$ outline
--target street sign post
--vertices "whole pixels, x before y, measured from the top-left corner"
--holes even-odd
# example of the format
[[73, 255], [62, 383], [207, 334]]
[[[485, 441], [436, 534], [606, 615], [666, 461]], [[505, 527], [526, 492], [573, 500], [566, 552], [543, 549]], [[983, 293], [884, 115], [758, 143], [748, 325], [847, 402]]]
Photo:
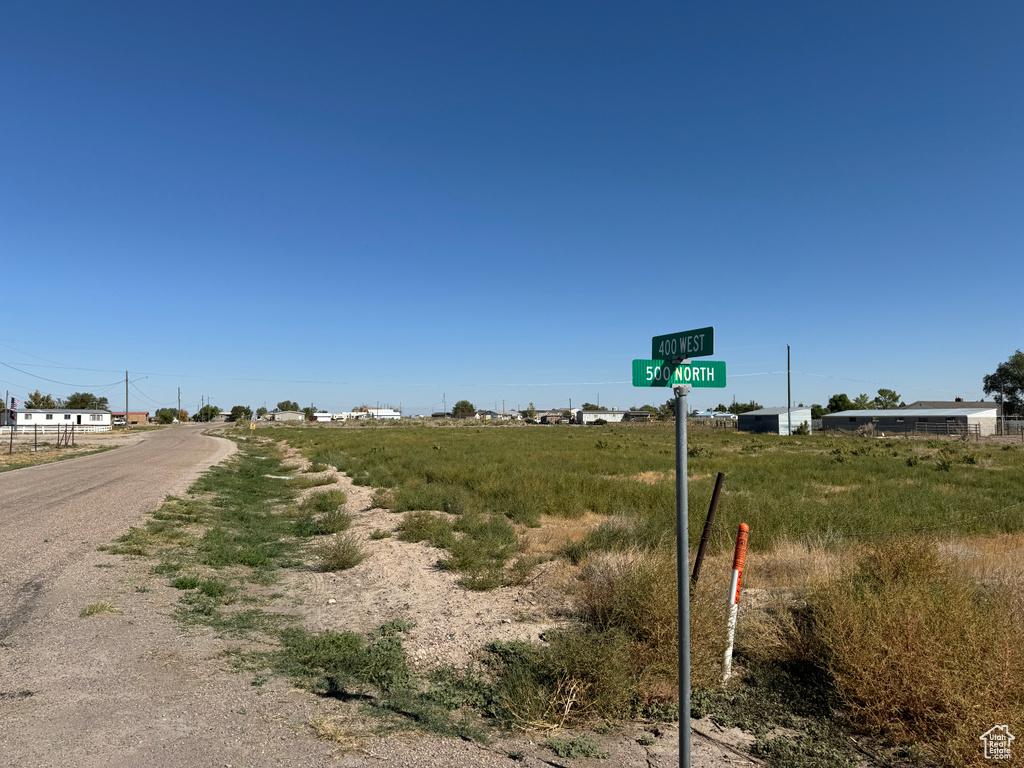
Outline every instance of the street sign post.
[[690, 707], [691, 703], [690, 650], [690, 610], [688, 568], [688, 536], [687, 397], [692, 387], [721, 388], [726, 387], [726, 364], [721, 361], [694, 362], [688, 358], [709, 356], [714, 353], [714, 328], [709, 327], [684, 332], [652, 337], [652, 359], [634, 359], [632, 366], [633, 385], [637, 387], [661, 387], [672, 386], [675, 397], [677, 537], [678, 636], [679, 648], [679, 760], [681, 768], [691, 768]]
[[658, 360], [669, 360], [675, 358], [686, 358], [711, 356], [714, 352], [714, 327], [703, 328], [653, 337], [651, 357]]
[[661, 387], [685, 384], [701, 388], [724, 388], [726, 384], [726, 364], [722, 361], [705, 361], [676, 364], [660, 359], [634, 359], [632, 365], [633, 387]]

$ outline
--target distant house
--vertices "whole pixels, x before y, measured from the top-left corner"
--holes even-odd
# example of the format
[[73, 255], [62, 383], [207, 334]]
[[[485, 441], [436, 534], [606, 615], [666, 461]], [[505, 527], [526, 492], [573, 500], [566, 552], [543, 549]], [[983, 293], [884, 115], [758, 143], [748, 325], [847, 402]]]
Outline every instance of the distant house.
[[[128, 414], [127, 423], [135, 425], [148, 423], [149, 416], [149, 412], [143, 412], [137, 411], [133, 412], [129, 411]], [[115, 422], [119, 420], [124, 423], [125, 419], [125, 412], [121, 411], [110, 412]]]
[[393, 409], [385, 408], [368, 408], [367, 412], [370, 418], [383, 419], [400, 419], [402, 416], [401, 412]]
[[600, 420], [609, 423], [618, 423], [623, 421], [627, 413], [622, 411], [584, 410], [580, 410], [575, 417], [578, 424], [592, 424]]
[[477, 418], [484, 420], [517, 420], [519, 417], [519, 413], [513, 410], [505, 411], [504, 412], [489, 410], [477, 411]]
[[86, 409], [22, 409], [0, 411], [0, 426], [14, 426], [16, 431], [33, 430], [37, 427], [54, 429], [71, 425], [98, 428], [97, 432], [109, 430], [112, 424], [112, 415], [110, 411]]
[[451, 418], [451, 412], [445, 412], [433, 412], [431, 415], [432, 418]]
[[278, 411], [268, 414], [273, 421], [306, 421], [306, 415], [301, 411]]
[[313, 417], [314, 421], [319, 422], [329, 422], [333, 420], [333, 414], [329, 412], [318, 411], [320, 412], [314, 412]]
[[741, 431], [790, 435], [790, 424], [794, 433], [805, 421], [810, 429], [812, 421], [810, 408], [792, 408], [788, 410], [784, 407], [764, 408], [739, 414], [737, 428]]

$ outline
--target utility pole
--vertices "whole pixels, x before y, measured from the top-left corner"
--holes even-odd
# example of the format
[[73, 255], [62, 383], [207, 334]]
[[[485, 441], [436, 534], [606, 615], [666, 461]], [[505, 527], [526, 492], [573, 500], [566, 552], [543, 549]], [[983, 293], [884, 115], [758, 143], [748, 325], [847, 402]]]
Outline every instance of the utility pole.
[[792, 400], [791, 396], [790, 351], [790, 345], [787, 343], [787, 410], [788, 434], [792, 436], [792, 425], [791, 412]]
[[444, 416], [447, 416], [446, 399], [446, 393], [444, 393], [443, 396], [443, 412]]
[[180, 387], [178, 387], [177, 392], [178, 392], [177, 401], [178, 405], [177, 406], [178, 413], [175, 414], [175, 418], [180, 421], [179, 414], [181, 410], [180, 393]]
[[125, 380], [125, 427], [127, 428], [129, 425], [128, 396], [128, 387], [129, 383], [128, 372], [126, 369]]

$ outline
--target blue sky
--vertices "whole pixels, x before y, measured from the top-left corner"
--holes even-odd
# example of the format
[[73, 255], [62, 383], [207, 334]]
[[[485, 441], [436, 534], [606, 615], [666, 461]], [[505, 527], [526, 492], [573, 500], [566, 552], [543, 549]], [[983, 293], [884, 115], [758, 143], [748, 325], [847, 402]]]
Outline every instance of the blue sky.
[[336, 411], [380, 401], [420, 414], [466, 398], [479, 407], [596, 403], [622, 408], [667, 400], [668, 391], [632, 388], [630, 361], [649, 356], [652, 335], [715, 326], [715, 358], [728, 363], [728, 388], [695, 390], [689, 403], [699, 408], [734, 399], [785, 405], [786, 344], [792, 345], [793, 400], [824, 403], [831, 394], [895, 389], [907, 400], [982, 397], [982, 378], [1024, 344], [1020, 305], [1024, 281], [1024, 7], [1017, 3], [518, 2], [242, 3], [2, 3], [0, 9], [0, 251], [6, 279], [0, 306], [0, 387], [14, 393], [94, 391], [123, 407], [125, 369], [132, 379], [129, 406], [154, 410], [177, 400], [194, 412], [202, 396], [225, 408], [292, 400]]

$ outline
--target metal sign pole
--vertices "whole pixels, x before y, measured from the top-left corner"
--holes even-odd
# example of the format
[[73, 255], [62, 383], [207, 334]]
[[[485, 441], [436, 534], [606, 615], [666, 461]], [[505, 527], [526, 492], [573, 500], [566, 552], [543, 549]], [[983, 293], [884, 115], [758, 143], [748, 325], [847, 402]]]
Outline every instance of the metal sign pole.
[[690, 640], [688, 558], [688, 487], [687, 464], [687, 396], [691, 385], [675, 385], [676, 449], [677, 543], [678, 618], [680, 763], [681, 768], [691, 768], [690, 700]]

